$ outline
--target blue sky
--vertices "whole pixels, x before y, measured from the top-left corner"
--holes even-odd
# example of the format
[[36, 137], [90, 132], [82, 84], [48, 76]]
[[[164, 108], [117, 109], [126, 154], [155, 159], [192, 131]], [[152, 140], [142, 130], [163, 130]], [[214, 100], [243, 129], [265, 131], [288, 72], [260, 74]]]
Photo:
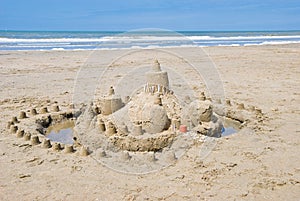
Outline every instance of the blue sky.
[[93, 31], [116, 30], [125, 31], [143, 28], [158, 28], [174, 30], [178, 31], [183, 30], [197, 30], [201, 31], [206, 30], [210, 31], [215, 30], [300, 30], [300, 0], [254, 0], [250, 1], [236, 0], [207, 0], [205, 1], [197, 0], [112, 0], [108, 1], [100, 0], [0, 0], [0, 30], [55, 30]]

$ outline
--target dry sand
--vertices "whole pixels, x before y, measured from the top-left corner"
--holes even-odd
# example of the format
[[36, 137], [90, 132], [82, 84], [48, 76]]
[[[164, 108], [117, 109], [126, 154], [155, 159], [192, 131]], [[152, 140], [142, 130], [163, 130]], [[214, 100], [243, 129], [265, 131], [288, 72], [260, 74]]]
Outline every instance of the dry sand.
[[[89, 156], [85, 157], [57, 152], [37, 146], [28, 146], [25, 141], [9, 133], [6, 124], [13, 116], [17, 116], [21, 110], [26, 111], [34, 107], [40, 107], [50, 105], [56, 100], [62, 107], [69, 105], [72, 101], [75, 80], [79, 69], [85, 64], [92, 53], [88, 51], [14, 52], [0, 52], [0, 134], [0, 200], [299, 200], [300, 194], [300, 71], [300, 45], [284, 45], [280, 46], [222, 47], [203, 48], [211, 58], [219, 72], [223, 82], [226, 98], [236, 102], [259, 107], [268, 118], [256, 125], [257, 129], [253, 128], [230, 136], [217, 139], [217, 143], [208, 156], [202, 159], [198, 158], [202, 146], [196, 144], [182, 157], [174, 164], [167, 168], [153, 173], [138, 175], [119, 173], [104, 166]], [[120, 72], [112, 80], [123, 75], [122, 66], [137, 63], [144, 58], [127, 57], [118, 61]], [[101, 64], [90, 61], [86, 67], [92, 70], [99, 68]], [[97, 51], [103, 57], [114, 54], [118, 51]], [[192, 57], [194, 63], [200, 62], [199, 57]], [[186, 48], [186, 55], [195, 49]], [[88, 83], [83, 90], [88, 91]], [[98, 78], [94, 75], [91, 80]], [[119, 68], [116, 64], [113, 68]], [[194, 74], [190, 74], [191, 80]]]

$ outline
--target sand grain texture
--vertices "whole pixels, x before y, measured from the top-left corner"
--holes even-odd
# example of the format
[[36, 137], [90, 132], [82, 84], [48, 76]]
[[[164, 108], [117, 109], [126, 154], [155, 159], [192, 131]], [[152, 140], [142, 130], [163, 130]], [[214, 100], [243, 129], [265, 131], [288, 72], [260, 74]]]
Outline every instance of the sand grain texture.
[[[142, 175], [133, 175], [118, 173], [100, 164], [92, 158], [52, 151], [38, 146], [31, 146], [30, 142], [9, 133], [7, 123], [14, 116], [18, 116], [21, 111], [27, 111], [28, 115], [31, 108], [40, 108], [44, 106], [51, 106], [56, 100], [58, 104], [66, 107], [71, 103], [74, 83], [78, 71], [85, 62], [89, 55], [90, 51], [0, 52], [0, 159], [0, 200], [297, 200], [300, 196], [300, 67], [300, 45], [283, 45], [281, 46], [221, 47], [210, 47], [204, 49], [214, 62], [221, 76], [225, 89], [226, 97], [238, 103], [242, 103], [247, 107], [251, 105], [260, 107], [268, 118], [256, 132], [249, 129], [227, 137], [217, 139], [217, 145], [209, 155], [202, 160], [194, 158], [199, 154], [200, 146], [194, 146], [172, 166], [154, 173]], [[119, 61], [120, 65], [128, 65], [130, 59], [137, 64], [141, 58], [130, 58]], [[103, 55], [108, 54], [114, 54], [113, 51], [103, 51]], [[96, 64], [87, 67], [91, 69], [100, 67]], [[119, 77], [124, 73], [121, 68]], [[196, 63], [197, 58], [193, 58]]]

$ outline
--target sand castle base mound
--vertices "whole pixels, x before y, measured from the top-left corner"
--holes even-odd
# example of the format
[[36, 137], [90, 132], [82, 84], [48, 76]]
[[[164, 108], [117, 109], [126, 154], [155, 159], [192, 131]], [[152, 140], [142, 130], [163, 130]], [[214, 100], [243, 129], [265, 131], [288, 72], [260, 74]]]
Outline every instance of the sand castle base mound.
[[130, 135], [125, 137], [119, 136], [114, 136], [109, 139], [113, 144], [123, 150], [134, 151], [134, 152], [139, 151], [157, 151], [161, 150], [165, 147], [169, 146], [172, 142], [174, 139], [176, 135], [173, 133], [167, 132], [163, 132], [165, 133], [155, 134], [146, 134], [139, 136], [134, 136]]

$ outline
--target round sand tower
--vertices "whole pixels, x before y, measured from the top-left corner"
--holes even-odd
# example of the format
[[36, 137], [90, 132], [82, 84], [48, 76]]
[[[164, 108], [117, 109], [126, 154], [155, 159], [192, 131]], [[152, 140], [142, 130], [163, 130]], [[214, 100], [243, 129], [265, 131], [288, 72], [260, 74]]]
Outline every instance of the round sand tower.
[[103, 97], [100, 99], [100, 103], [99, 107], [102, 114], [105, 115], [109, 115], [113, 113], [118, 110], [124, 106], [124, 102], [123, 104], [121, 97], [115, 95], [114, 88], [111, 86], [109, 90], [109, 91], [108, 95]]
[[164, 93], [168, 91], [169, 89], [169, 84], [168, 75], [166, 71], [162, 71], [161, 68], [160, 64], [157, 59], [156, 59], [152, 68], [152, 71], [146, 73], [146, 80], [147, 82], [145, 90], [146, 92], [157, 93], [155, 92], [160, 92]]

